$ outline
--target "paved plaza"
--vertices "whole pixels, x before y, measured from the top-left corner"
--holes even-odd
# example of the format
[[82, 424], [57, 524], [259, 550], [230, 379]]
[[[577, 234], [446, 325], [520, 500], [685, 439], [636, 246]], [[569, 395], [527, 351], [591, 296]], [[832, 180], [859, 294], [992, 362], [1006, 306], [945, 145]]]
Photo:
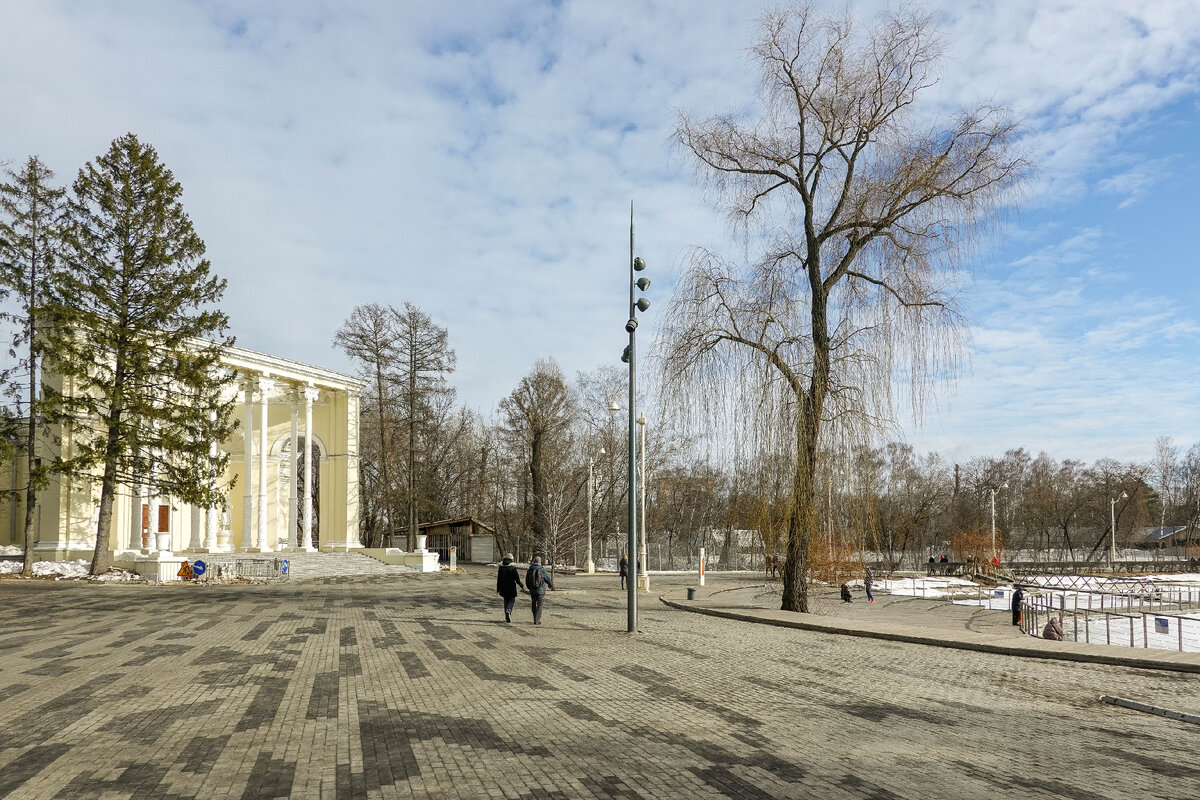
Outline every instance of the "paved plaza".
[[[527, 595], [519, 598], [514, 623], [505, 625], [491, 570], [475, 569], [464, 574], [337, 577], [263, 586], [127, 585], [0, 581], [6, 620], [0, 631], [0, 798], [188, 798], [683, 798], [1188, 798], [1200, 796], [1197, 726], [1101, 704], [1104, 693], [1193, 713], [1200, 711], [1200, 677], [1186, 673], [1017, 657], [777, 627], [692, 613], [661, 604], [657, 594], [682, 590], [687, 578], [655, 579], [654, 594], [642, 597], [642, 633], [625, 634], [624, 595], [613, 576], [561, 576], [538, 629], [531, 625]], [[716, 578], [710, 590], [754, 582], [747, 578]]]

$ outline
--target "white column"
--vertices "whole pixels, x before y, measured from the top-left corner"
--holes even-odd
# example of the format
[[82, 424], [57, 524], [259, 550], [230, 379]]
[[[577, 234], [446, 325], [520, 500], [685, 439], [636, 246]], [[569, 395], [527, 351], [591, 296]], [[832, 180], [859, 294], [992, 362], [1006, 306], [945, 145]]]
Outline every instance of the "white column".
[[298, 396], [294, 391], [291, 398], [290, 432], [289, 479], [289, 487], [288, 492], [289, 504], [287, 528], [287, 542], [289, 547], [295, 547], [298, 523], [298, 498], [297, 494], [298, 480], [297, 470], [298, 448]]
[[244, 437], [243, 512], [242, 550], [249, 550], [253, 547], [254, 537], [253, 481], [254, 445], [253, 393], [254, 389], [253, 381], [247, 379], [244, 383], [245, 420], [243, 429]]
[[304, 389], [305, 410], [304, 437], [305, 441], [302, 455], [304, 467], [305, 483], [303, 514], [303, 533], [302, 548], [312, 549], [312, 514], [313, 508], [312, 497], [313, 479], [312, 460], [311, 456], [313, 440], [312, 433], [312, 403], [319, 395], [319, 390], [310, 386]]
[[158, 507], [160, 503], [159, 498], [147, 487], [144, 502], [146, 506], [146, 549], [148, 553], [153, 554], [159, 552], [158, 541]]
[[130, 501], [131, 512], [128, 547], [131, 550], [140, 550], [142, 546], [142, 488], [139, 484], [130, 487], [131, 492]]
[[[205, 539], [204, 548], [208, 553], [216, 552], [218, 547], [217, 530], [218, 521], [217, 517], [218, 511], [215, 507], [210, 507], [205, 510]], [[209, 477], [213, 486], [217, 486], [217, 478], [215, 464], [219, 453], [216, 441], [211, 441], [209, 448], [210, 465], [209, 470]], [[216, 411], [210, 413], [210, 419], [215, 420]]]
[[217, 537], [218, 515], [221, 512], [215, 508], [207, 508], [204, 513], [205, 537], [204, 550], [208, 552], [216, 552], [218, 545]]
[[203, 545], [202, 532], [202, 523], [201, 508], [196, 505], [192, 505], [190, 511], [190, 534], [188, 548], [190, 550], [197, 551], [201, 549]]
[[231, 508], [231, 502], [227, 500], [213, 512], [217, 519], [217, 544], [219, 552], [233, 552], [237, 549], [233, 546]]
[[260, 396], [259, 450], [258, 455], [259, 466], [257, 524], [258, 543], [256, 548], [261, 552], [268, 552], [267, 533], [268, 440], [268, 425], [269, 395], [275, 384], [274, 380], [264, 376], [259, 378], [258, 385]]

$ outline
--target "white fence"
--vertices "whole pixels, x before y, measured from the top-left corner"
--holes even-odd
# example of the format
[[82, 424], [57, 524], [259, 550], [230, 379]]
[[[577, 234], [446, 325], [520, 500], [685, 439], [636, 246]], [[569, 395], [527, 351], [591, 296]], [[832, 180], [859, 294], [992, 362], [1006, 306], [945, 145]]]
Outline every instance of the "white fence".
[[1053, 616], [1061, 618], [1065, 640], [1088, 643], [1139, 648], [1200, 652], [1200, 613], [1190, 612], [1189, 603], [1194, 608], [1194, 598], [1200, 598], [1200, 587], [1170, 587], [1179, 591], [1172, 593], [1177, 602], [1171, 602], [1164, 596], [1125, 596], [1100, 593], [1048, 593], [1028, 595], [1024, 601], [1021, 629], [1030, 635], [1041, 636], [1046, 625]]
[[[1082, 590], [1060, 590], [1027, 586], [1024, 596], [1021, 629], [1027, 634], [1040, 637], [1050, 617], [1061, 617], [1065, 640], [1128, 647], [1200, 652], [1200, 584], [1142, 581], [1142, 591], [1131, 593]], [[964, 579], [935, 577], [877, 581], [877, 588], [898, 595], [947, 600], [953, 603], [1007, 611], [1011, 610], [1014, 587], [984, 587]]]

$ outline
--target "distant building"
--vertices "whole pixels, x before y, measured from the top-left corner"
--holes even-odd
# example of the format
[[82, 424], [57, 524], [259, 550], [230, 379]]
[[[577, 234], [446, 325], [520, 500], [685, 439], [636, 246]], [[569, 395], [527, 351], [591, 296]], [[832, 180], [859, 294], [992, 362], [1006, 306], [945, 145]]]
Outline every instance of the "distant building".
[[1159, 550], [1176, 550], [1181, 554], [1190, 547], [1200, 548], [1200, 529], [1189, 526], [1143, 527], [1137, 533], [1137, 545], [1140, 549]]
[[418, 524], [418, 532], [427, 536], [426, 550], [438, 552], [440, 562], [449, 562], [450, 547], [456, 547], [456, 558], [458, 562], [490, 563], [497, 560], [495, 549], [495, 529], [471, 517]]

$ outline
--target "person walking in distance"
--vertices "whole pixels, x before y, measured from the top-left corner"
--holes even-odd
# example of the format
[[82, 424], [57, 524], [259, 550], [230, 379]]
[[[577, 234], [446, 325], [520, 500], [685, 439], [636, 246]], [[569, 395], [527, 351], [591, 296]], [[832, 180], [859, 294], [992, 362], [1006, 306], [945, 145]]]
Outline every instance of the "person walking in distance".
[[874, 601], [872, 590], [874, 580], [872, 570], [870, 566], [866, 566], [864, 584], [866, 595], [869, 603], [873, 603]]
[[505, 621], [510, 623], [513, 610], [518, 591], [525, 588], [521, 581], [518, 569], [513, 563], [513, 554], [506, 554], [502, 560], [497, 574], [497, 592], [503, 599], [504, 603]]
[[619, 569], [620, 585], [623, 590], [625, 588], [628, 571], [628, 559], [623, 553], [619, 560]]
[[1021, 621], [1022, 604], [1024, 595], [1022, 587], [1017, 585], [1012, 597], [1012, 603], [1011, 607], [1012, 615], [1012, 626], [1018, 626]]
[[550, 574], [542, 565], [541, 556], [534, 556], [526, 575], [525, 584], [530, 594], [534, 624], [541, 625], [542, 609], [546, 591], [554, 588]]

